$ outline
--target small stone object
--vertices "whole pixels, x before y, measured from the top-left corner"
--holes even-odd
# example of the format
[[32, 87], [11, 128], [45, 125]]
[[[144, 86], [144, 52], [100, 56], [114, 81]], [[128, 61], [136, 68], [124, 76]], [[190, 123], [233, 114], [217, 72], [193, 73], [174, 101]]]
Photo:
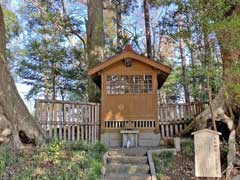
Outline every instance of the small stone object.
[[106, 171], [106, 168], [104, 167], [102, 167], [101, 172], [101, 174], [105, 175]]
[[181, 150], [181, 141], [180, 137], [175, 137], [174, 140], [174, 145], [177, 152], [180, 152]]
[[0, 137], [0, 143], [3, 143], [5, 141], [3, 137]]
[[10, 138], [6, 137], [4, 137], [0, 136], [0, 144], [8, 144], [10, 140]]
[[10, 136], [11, 134], [11, 130], [9, 128], [5, 128], [1, 133], [1, 136], [6, 137]]
[[128, 138], [127, 143], [127, 148], [130, 148], [131, 146], [131, 142]]
[[126, 147], [128, 148], [133, 147], [137, 147], [138, 145], [138, 137], [139, 131], [137, 130], [121, 130], [120, 132], [122, 135], [122, 147]]
[[130, 121], [129, 121], [125, 124], [124, 129], [125, 129], [129, 130], [134, 129], [134, 123]]

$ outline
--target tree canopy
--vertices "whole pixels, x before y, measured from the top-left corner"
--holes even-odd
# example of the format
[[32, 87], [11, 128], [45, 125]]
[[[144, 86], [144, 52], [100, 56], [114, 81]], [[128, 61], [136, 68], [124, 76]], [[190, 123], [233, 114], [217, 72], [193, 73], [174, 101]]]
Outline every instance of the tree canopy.
[[[100, 92], [98, 88], [87, 75], [88, 70], [101, 62], [122, 51], [126, 44], [131, 44], [134, 50], [138, 53], [149, 57], [156, 61], [169, 65], [174, 70], [159, 93], [159, 104], [184, 102], [189, 103], [195, 101], [209, 101], [209, 107], [199, 114], [182, 133], [182, 135], [194, 129], [201, 129], [206, 127], [210, 118], [215, 131], [215, 120], [222, 121], [227, 125], [230, 132], [229, 141], [228, 164], [227, 177], [233, 164], [236, 137], [240, 139], [240, 20], [240, 0], [210, 0], [206, 1], [184, 0], [173, 1], [167, 0], [160, 1], [154, 0], [133, 0], [129, 1], [121, 0], [54, 0], [13, 0], [6, 1], [1, 4], [0, 18], [0, 72], [4, 75], [0, 76], [0, 120], [7, 122], [5, 129], [12, 129], [14, 144], [21, 144], [18, 136], [19, 128], [38, 145], [45, 140], [44, 134], [37, 125], [19, 96], [11, 75], [21, 84], [31, 88], [26, 95], [27, 100], [39, 97], [50, 99], [74, 100], [96, 102], [101, 102]], [[9, 65], [11, 74], [8, 69]]]

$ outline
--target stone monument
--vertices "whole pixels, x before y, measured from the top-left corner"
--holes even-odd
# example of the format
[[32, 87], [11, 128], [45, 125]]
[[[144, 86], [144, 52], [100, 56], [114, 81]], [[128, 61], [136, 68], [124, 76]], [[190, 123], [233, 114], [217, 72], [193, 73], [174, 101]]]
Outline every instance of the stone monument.
[[198, 177], [221, 177], [221, 169], [219, 139], [219, 135], [222, 135], [219, 132], [207, 129], [202, 130], [191, 133], [194, 135], [194, 140], [195, 160], [195, 176]]

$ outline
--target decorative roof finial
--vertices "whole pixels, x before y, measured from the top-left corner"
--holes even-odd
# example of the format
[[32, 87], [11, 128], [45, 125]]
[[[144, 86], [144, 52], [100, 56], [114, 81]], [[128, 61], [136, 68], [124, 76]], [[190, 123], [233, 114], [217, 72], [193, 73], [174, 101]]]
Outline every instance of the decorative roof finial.
[[132, 46], [129, 44], [127, 44], [124, 49], [124, 53], [125, 52], [133, 51]]

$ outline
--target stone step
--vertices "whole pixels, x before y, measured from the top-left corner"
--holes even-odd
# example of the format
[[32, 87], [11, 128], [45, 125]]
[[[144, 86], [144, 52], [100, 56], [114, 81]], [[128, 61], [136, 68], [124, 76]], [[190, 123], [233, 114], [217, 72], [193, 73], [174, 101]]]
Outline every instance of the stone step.
[[105, 180], [151, 180], [151, 176], [148, 174], [137, 174], [133, 175], [119, 174], [108, 174], [110, 175], [106, 175], [104, 179]]
[[113, 174], [111, 173], [116, 174], [114, 173], [121, 174], [146, 174], [150, 172], [149, 169], [149, 165], [145, 164], [121, 164], [109, 163], [111, 164], [107, 164], [106, 169], [106, 174]]
[[114, 150], [110, 150], [108, 153], [109, 156], [145, 156], [147, 154], [147, 150], [145, 149], [135, 148], [131, 148], [129, 149], [122, 149]]
[[123, 164], [147, 164], [147, 157], [145, 156], [109, 156], [108, 158], [107, 156], [107, 161], [108, 163]]

